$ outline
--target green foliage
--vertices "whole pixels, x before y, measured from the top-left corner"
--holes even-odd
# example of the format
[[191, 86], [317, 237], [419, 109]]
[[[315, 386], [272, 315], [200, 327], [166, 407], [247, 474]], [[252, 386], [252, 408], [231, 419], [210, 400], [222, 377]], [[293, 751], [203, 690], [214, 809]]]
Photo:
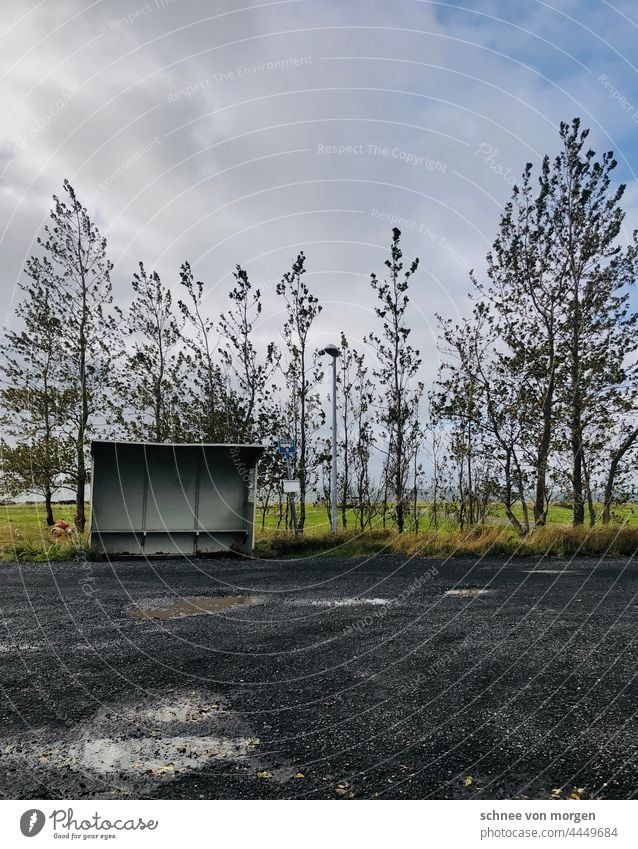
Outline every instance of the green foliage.
[[377, 357], [377, 363], [374, 374], [383, 390], [379, 398], [380, 403], [378, 419], [386, 434], [387, 449], [386, 474], [392, 496], [398, 529], [403, 532], [406, 519], [408, 478], [411, 460], [416, 451], [421, 434], [418, 418], [418, 404], [424, 388], [417, 378], [421, 363], [420, 353], [408, 341], [411, 332], [406, 316], [409, 303], [409, 282], [419, 266], [418, 258], [413, 260], [408, 269], [404, 270], [402, 251], [400, 245], [401, 230], [393, 228], [390, 256], [384, 263], [389, 272], [383, 281], [373, 273], [371, 277], [371, 286], [377, 297], [375, 312], [382, 325], [380, 333], [370, 333], [365, 341], [373, 347]]
[[141, 261], [138, 272], [133, 277], [132, 286], [134, 297], [125, 317], [125, 327], [132, 344], [124, 359], [118, 382], [120, 401], [117, 418], [126, 435], [136, 439], [160, 442], [178, 439], [183, 376], [181, 372], [178, 345], [180, 333], [173, 309], [171, 290], [162, 283], [157, 271], [148, 273]]
[[[590, 525], [609, 521], [611, 505], [622, 490], [638, 446], [638, 365], [636, 361], [638, 314], [630, 305], [629, 289], [638, 275], [638, 242], [635, 234], [629, 246], [620, 237], [624, 214], [620, 206], [625, 186], [611, 184], [616, 161], [610, 151], [599, 156], [585, 144], [589, 134], [577, 119], [560, 125], [560, 153], [553, 159], [545, 155], [537, 178], [529, 163], [501, 217], [498, 235], [487, 257], [487, 283], [472, 278], [474, 307], [470, 318], [457, 325], [440, 319], [445, 358], [432, 399], [434, 414], [450, 428], [450, 474], [458, 481], [458, 498], [466, 506], [470, 525], [482, 516], [481, 502], [495, 497], [504, 501], [509, 520], [521, 536], [547, 521], [552, 484], [571, 489], [572, 523], [582, 525], [587, 511]], [[605, 493], [602, 510], [595, 510], [596, 493]], [[532, 501], [533, 524], [528, 514], [528, 501]]]
[[300, 481], [298, 529], [303, 530], [306, 516], [306, 493], [313, 485], [316, 479], [316, 463], [312, 462], [315, 432], [324, 419], [324, 415], [316, 387], [324, 375], [315, 354], [310, 352], [309, 337], [312, 326], [322, 309], [319, 299], [311, 292], [305, 279], [305, 254], [301, 252], [277, 285], [276, 292], [285, 301], [286, 317], [282, 330], [285, 348], [282, 365], [285, 381], [284, 415], [288, 424], [288, 435], [296, 441], [297, 453], [292, 462], [292, 472]]

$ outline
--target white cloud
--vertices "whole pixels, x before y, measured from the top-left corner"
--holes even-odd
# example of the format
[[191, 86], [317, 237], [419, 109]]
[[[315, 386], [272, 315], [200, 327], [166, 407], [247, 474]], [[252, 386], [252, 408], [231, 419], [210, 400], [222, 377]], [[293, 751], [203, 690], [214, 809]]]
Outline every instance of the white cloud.
[[[122, 299], [138, 260], [157, 266], [167, 281], [176, 281], [180, 262], [189, 258], [197, 276], [209, 282], [208, 306], [218, 312], [235, 263], [245, 264], [256, 281], [276, 281], [300, 249], [307, 251], [310, 281], [326, 304], [315, 336], [318, 345], [343, 330], [356, 341], [370, 328], [373, 307], [368, 272], [382, 270], [393, 214], [411, 223], [403, 227], [406, 256], [420, 255], [422, 269], [413, 286], [414, 341], [424, 353], [426, 380], [432, 377], [437, 361], [433, 329], [435, 311], [454, 316], [467, 310], [468, 267], [479, 268], [496, 231], [499, 212], [525, 162], [555, 149], [557, 121], [581, 114], [592, 127], [593, 145], [619, 149], [622, 179], [634, 181], [636, 124], [596, 79], [605, 72], [638, 108], [638, 85], [630, 64], [635, 34], [633, 4], [599, 5], [573, 0], [554, 11], [549, 4], [474, 3], [471, 10], [424, 2], [289, 2], [245, 5], [191, 2], [118, 2], [79, 6], [73, 2], [13, 5], [0, 40], [7, 75], [1, 91], [3, 155], [1, 205], [5, 286], [9, 298], [46, 216], [51, 196], [69, 176], [107, 234], [116, 263], [115, 282]], [[276, 335], [281, 313], [270, 283], [263, 333]], [[631, 221], [635, 221], [635, 185], [627, 193]], [[320, 152], [319, 145], [346, 147], [343, 154]], [[16, 136], [26, 141], [9, 152], [7, 146]], [[489, 158], [477, 152], [482, 143], [492, 149]]]

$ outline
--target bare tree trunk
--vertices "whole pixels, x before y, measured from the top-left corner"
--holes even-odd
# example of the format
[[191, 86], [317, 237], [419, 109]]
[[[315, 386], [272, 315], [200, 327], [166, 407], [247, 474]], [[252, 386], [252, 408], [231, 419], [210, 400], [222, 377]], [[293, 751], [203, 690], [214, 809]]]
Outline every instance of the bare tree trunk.
[[[548, 462], [552, 431], [552, 415], [555, 380], [555, 369], [552, 356], [549, 382], [543, 403], [542, 414], [543, 418], [542, 431], [537, 460], [535, 500], [533, 510], [535, 526], [542, 526], [546, 524], [547, 512], [547, 480]], [[553, 345], [553, 340], [549, 343]]]
[[270, 495], [270, 491], [268, 491], [265, 498], [264, 502], [262, 504], [262, 520], [261, 524], [262, 530], [265, 526], [266, 518], [268, 512]]
[[55, 521], [52, 509], [52, 494], [49, 488], [45, 493], [45, 500], [46, 522], [47, 526], [51, 526], [55, 524]]
[[578, 283], [574, 283], [575, 293], [571, 348], [571, 403], [572, 407], [570, 419], [571, 431], [572, 466], [573, 516], [573, 526], [584, 525], [583, 460], [582, 429], [580, 383], [580, 343], [579, 328], [581, 320], [581, 313], [578, 290]]
[[602, 523], [606, 525], [609, 524], [611, 517], [611, 506], [613, 499], [615, 480], [620, 462], [625, 454], [632, 446], [638, 438], [638, 427], [631, 431], [616, 451], [612, 452], [610, 465], [606, 481], [604, 497], [604, 503], [602, 515]]
[[80, 380], [81, 406], [80, 419], [77, 436], [76, 451], [76, 503], [75, 526], [79, 533], [84, 532], [86, 522], [85, 511], [85, 493], [86, 477], [85, 454], [85, 435], [88, 416], [88, 398], [86, 382], [86, 341], [84, 337], [84, 330], [82, 328], [80, 342]]
[[505, 494], [504, 505], [506, 514], [510, 522], [521, 538], [526, 536], [526, 532], [523, 526], [513, 512], [512, 507], [512, 477], [511, 464], [512, 454], [511, 450], [507, 450], [505, 461]]
[[[278, 512], [277, 527], [279, 530], [284, 519], [283, 496], [281, 490], [278, 493]], [[287, 528], [287, 523], [283, 526]]]
[[595, 506], [593, 500], [593, 495], [591, 487], [591, 482], [588, 467], [583, 453], [582, 463], [583, 465], [583, 473], [588, 509], [590, 527], [594, 527], [596, 522]]
[[[86, 478], [85, 453], [85, 441], [86, 427], [89, 415], [87, 380], [87, 342], [86, 333], [88, 317], [87, 286], [84, 270], [81, 269], [81, 290], [82, 294], [81, 317], [79, 331], [79, 354], [80, 412], [76, 448], [76, 505], [75, 526], [79, 533], [83, 533], [86, 524], [85, 511], [85, 490]], [[81, 245], [78, 243], [78, 257], [81, 257]]]

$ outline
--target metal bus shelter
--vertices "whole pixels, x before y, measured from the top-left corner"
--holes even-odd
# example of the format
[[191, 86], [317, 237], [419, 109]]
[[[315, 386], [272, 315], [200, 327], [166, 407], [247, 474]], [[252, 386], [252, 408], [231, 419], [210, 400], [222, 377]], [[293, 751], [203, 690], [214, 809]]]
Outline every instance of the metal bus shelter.
[[264, 449], [262, 445], [180, 444], [110, 441], [93, 441], [92, 446], [90, 546], [98, 552], [108, 554], [145, 555], [196, 555], [228, 550], [250, 554], [254, 541], [257, 463]]

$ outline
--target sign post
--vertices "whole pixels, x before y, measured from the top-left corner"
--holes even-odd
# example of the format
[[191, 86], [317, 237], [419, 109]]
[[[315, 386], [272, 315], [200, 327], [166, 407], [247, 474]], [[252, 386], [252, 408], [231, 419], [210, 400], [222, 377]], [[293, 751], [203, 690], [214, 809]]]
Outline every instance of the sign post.
[[[288, 480], [284, 482], [284, 492], [287, 493], [290, 508], [292, 525], [296, 536], [298, 533], [295, 504], [295, 495], [299, 490], [298, 481], [292, 481], [291, 458], [296, 456], [296, 443], [294, 439], [279, 439], [279, 453], [285, 457], [287, 466], [287, 472]], [[289, 484], [297, 484], [296, 488]]]

